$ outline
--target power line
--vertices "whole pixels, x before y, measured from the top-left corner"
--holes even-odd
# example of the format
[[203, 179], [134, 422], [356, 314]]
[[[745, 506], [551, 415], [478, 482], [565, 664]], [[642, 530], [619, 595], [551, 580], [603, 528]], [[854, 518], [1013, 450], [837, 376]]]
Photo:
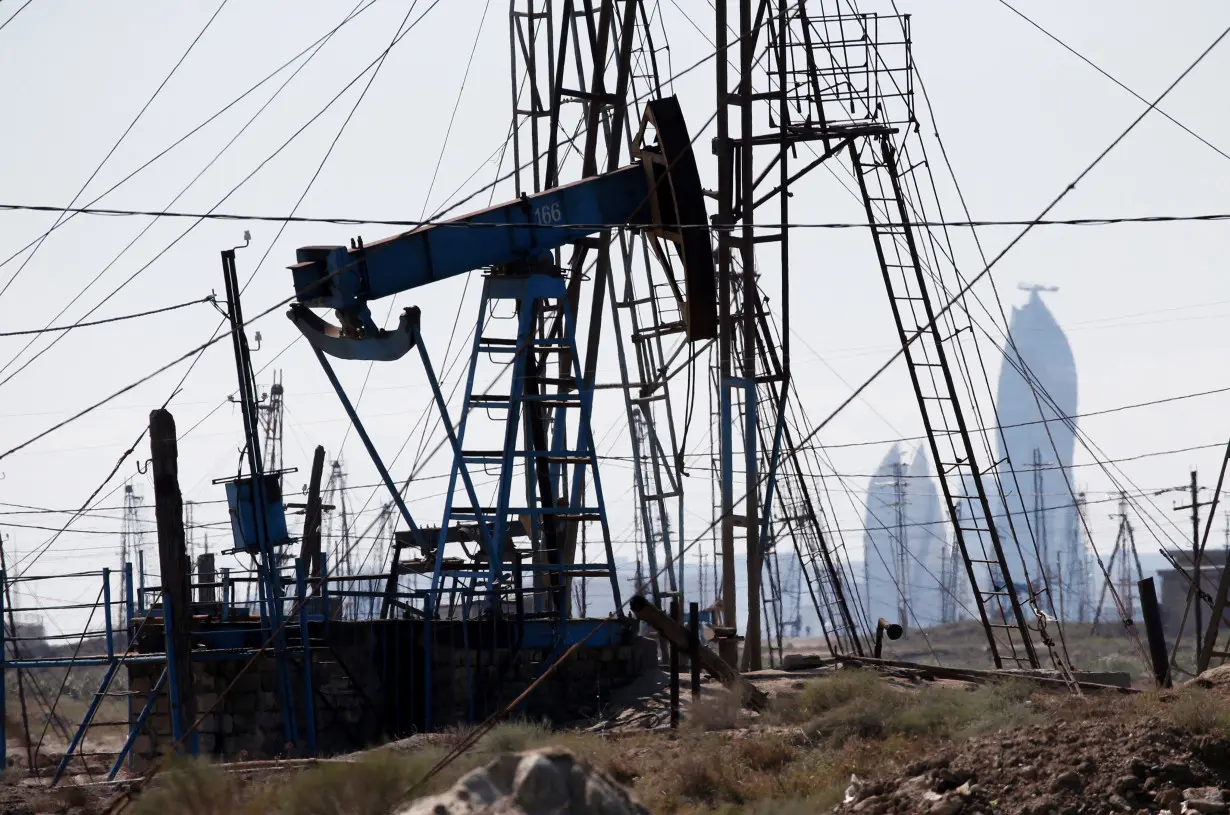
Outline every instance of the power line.
[[[326, 42], [343, 26], [350, 22], [372, 6], [378, 0], [370, 0], [362, 8], [346, 17], [332, 29], [283, 63], [175, 141], [94, 198], [88, 206], [92, 206], [139, 174], [242, 101], [306, 54], [314, 48]], [[54, 225], [41, 235], [11, 255], [0, 262], [0, 268], [5, 266], [54, 231], [68, 223], [76, 214], [71, 215]], [[296, 73], [313, 58], [309, 57]], [[280, 89], [274, 93], [274, 98], [280, 93]]]
[[33, 0], [26, 0], [26, 2], [15, 12], [0, 25], [0, 32], [6, 27], [23, 11], [30, 5]]
[[[311, 53], [308, 57], [291, 75], [274, 93], [272, 97], [260, 108], [254, 116], [250, 118], [240, 131], [219, 153], [219, 155], [229, 147], [251, 124], [272, 102], [298, 74], [319, 52], [323, 47], [340, 28], [347, 22], [353, 19], [359, 14], [371, 7], [377, 0], [371, 0], [361, 8], [358, 6], [362, 4], [362, 0], [360, 2], [342, 21], [323, 37], [319, 39], [291, 60], [286, 63], [283, 67], [292, 63], [300, 56], [304, 53], [306, 53], [313, 48], [317, 49]], [[124, 462], [134, 451], [136, 447], [141, 441], [147, 431], [148, 427], [142, 427], [141, 431], [131, 445], [122, 453], [109, 473], [95, 489], [83, 504], [79, 512], [84, 512], [89, 506], [91, 502], [95, 499], [105, 486], [115, 475]], [[209, 341], [200, 346], [187, 356], [191, 356], [194, 352], [196, 356], [192, 363], [189, 365], [188, 369], [176, 385], [163, 403], [162, 407], [165, 409], [179, 391], [183, 384], [191, 373], [207, 348], [219, 340], [226, 336], [229, 336], [230, 331], [225, 334], [219, 335], [218, 331], [221, 327], [221, 323], [218, 328], [214, 330], [213, 334]], [[283, 149], [309, 125], [334, 103], [341, 95], [344, 91], [360, 79], [366, 71], [370, 69], [375, 62], [370, 64], [343, 89], [343, 91], [338, 93], [325, 107], [322, 111], [318, 113], [286, 141], [273, 155], [275, 156]], [[139, 274], [167, 251], [196, 227], [202, 222], [199, 220], [191, 226], [173, 241], [170, 245], [165, 248], [151, 261], [132, 275], [106, 298], [103, 301], [103, 303], [112, 296], [129, 283]], [[34, 554], [33, 560], [26, 566], [26, 570], [32, 567], [35, 561], [49, 550], [50, 548], [55, 542], [72, 524], [80, 515], [79, 513], [68, 520], [61, 529], [60, 529], [37, 550]], [[233, 193], [238, 187], [245, 183], [269, 161], [274, 157], [271, 156], [263, 162], [234, 188], [231, 191], [226, 197]], [[85, 413], [97, 408], [102, 404], [104, 404], [114, 398], [118, 394], [114, 394], [102, 402], [92, 406], [85, 411], [69, 418], [66, 422], [75, 420]], [[172, 145], [172, 148], [168, 148], [156, 157], [142, 166], [142, 168], [158, 158], [174, 147], [176, 145]], [[24, 368], [23, 369], [40, 356], [43, 352], [41, 352], [21, 367]], [[245, 96], [261, 84], [267, 80], [263, 80], [243, 95]], [[170, 365], [168, 365], [151, 375], [151, 376], [155, 376], [163, 370], [166, 370]], [[265, 78], [270, 78], [278, 73], [283, 68], [280, 68]], [[424, 14], [425, 17], [426, 13], [431, 11], [435, 7], [436, 3], [433, 3]], [[171, 363], [171, 365], [176, 365], [187, 357], [185, 357]], [[411, 27], [412, 29], [422, 19], [422, 15]], [[385, 52], [377, 61], [378, 62], [383, 60], [384, 55], [387, 55], [387, 48]], [[64, 423], [60, 423], [62, 424], [46, 432], [52, 432], [59, 427], [62, 427]], [[258, 319], [269, 312], [265, 312], [255, 318]], [[417, 0], [415, 2], [411, 7], [411, 12], [417, 3]], [[209, 163], [211, 164], [216, 161], [218, 156], [217, 156]], [[102, 305], [100, 302], [95, 308], [95, 309]], [[222, 205], [220, 200], [216, 206]], [[129, 178], [136, 173], [135, 172], [127, 177]], [[198, 425], [194, 425], [189, 432], [197, 426]], [[62, 336], [57, 338], [57, 341], [64, 336], [63, 334]], [[248, 283], [245, 283], [245, 290]], [[219, 110], [219, 114], [215, 114], [215, 116], [221, 114]], [[201, 174], [198, 174], [197, 178], [199, 178]], [[251, 280], [251, 276], [248, 281], [249, 283]], [[47, 349], [43, 348], [44, 353]], [[196, 178], [190, 184], [195, 182]], [[290, 347], [289, 343], [286, 348]], [[353, 115], [353, 111], [352, 109], [351, 115]], [[203, 125], [202, 123], [197, 129]], [[393, 45], [390, 45], [390, 50]], [[208, 164], [206, 168], [207, 170], [209, 165]], [[1, 381], [0, 385], [4, 384]], [[292, 216], [294, 211], [292, 209]], [[266, 255], [269, 254], [267, 250]], [[404, 26], [404, 20], [403, 22], [403, 28]], [[408, 29], [407, 31], [404, 33], [408, 33]], [[349, 116], [347, 120], [349, 122]], [[187, 134], [191, 136], [191, 133]], [[182, 138], [188, 138], [186, 136]], [[176, 142], [177, 145], [180, 142]], [[225, 198], [221, 200], [225, 201]], [[407, 18], [409, 15], [408, 11]], [[319, 168], [317, 172], [319, 173]], [[395, 40], [394, 44], [396, 44]], [[101, 272], [99, 276], [101, 276]], [[92, 309], [90, 313], [92, 313]], [[114, 492], [113, 488], [112, 492]]]
[[[70, 205], [75, 204], [137, 124], [166, 86], [216, 19], [229, 0], [223, 0], [152, 94], [74, 196]], [[0, 297], [3, 296], [35, 256], [49, 233], [39, 239], [32, 252], [22, 263], [0, 290]], [[53, 228], [62, 222], [64, 214], [68, 214], [67, 210], [61, 212]]]
[[[142, 377], [134, 381], [58, 423], [0, 454], [2, 460], [101, 407], [113, 400], [185, 361], [224, 338], [229, 337], [233, 331], [229, 330], [215, 336]], [[277, 302], [273, 305], [245, 322], [246, 327], [292, 301], [296, 295], [292, 295]]]
[[[1004, 0], [998, 0], [1001, 4], [1020, 17], [1042, 33], [1104, 76], [1117, 86], [1130, 94], [1138, 100], [1147, 104], [1148, 100], [1053, 33]], [[1225, 152], [1158, 107], [1156, 112], [1226, 159], [1230, 159], [1230, 155]]]
[[[1106, 465], [1199, 451], [1226, 447], [1225, 441], [1163, 450], [1151, 451], [1113, 459], [1100, 459], [1090, 462], [1070, 464], [1051, 464], [1035, 468], [1031, 467], [1019, 468], [1025, 473], [1056, 471], [1065, 471], [1090, 467], [1102, 467]], [[855, 478], [861, 477], [870, 478], [882, 477], [882, 473], [845, 473], [834, 470], [824, 476]], [[601, 455], [598, 460], [625, 462], [633, 461], [631, 456], [617, 456]], [[712, 467], [696, 466], [688, 466], [689, 471], [717, 473], [721, 471]], [[902, 474], [899, 478], [916, 479], [934, 479], [933, 475], [914, 475]], [[818, 447], [796, 447], [795, 450], [831, 450], [826, 446]], [[684, 454], [689, 458], [709, 458], [708, 452], [700, 454]], [[1065, 492], [1056, 494], [1068, 495]], [[1121, 490], [1115, 489], [1116, 494]]]
[[[315, 57], [341, 25], [340, 23], [335, 29], [319, 41], [315, 49], [241, 128], [231, 140], [218, 151], [202, 171], [184, 187], [164, 210], [174, 204], [236, 141]], [[210, 209], [215, 209], [245, 184], [302, 133], [327, 110], [376, 63], [371, 63], [330, 100], [320, 111], [297, 130], [268, 157], [238, 183]], [[87, 312], [86, 316], [90, 315], [132, 282], [201, 224], [205, 219], [198, 219], [149, 260], [134, 272]], [[156, 217], [105, 267], [74, 297], [70, 307], [111, 268], [129, 248], [157, 222]], [[35, 354], [15, 371], [0, 381], [0, 387], [6, 384], [40, 358], [67, 335], [65, 332]], [[346, 19], [351, 19], [363, 10], [356, 5]], [[0, 371], [6, 370], [18, 357], [13, 357]], [[184, 380], [197, 364], [195, 360], [189, 367]], [[61, 315], [67, 310], [67, 306], [60, 311]], [[22, 351], [30, 347], [32, 340]]]
[[0, 337], [7, 337], [24, 336], [67, 331], [77, 328], [90, 327], [162, 314], [181, 309], [194, 305], [216, 302], [216, 297], [212, 294], [206, 297], [156, 309], [86, 322], [80, 322], [67, 325], [17, 331], [0, 332]]
[[[1077, 414], [1061, 415], [1057, 413], [1049, 418], [992, 426], [970, 428], [970, 432], [975, 433], [1006, 429], [1010, 429], [1054, 422], [1066, 422], [1077, 419], [1111, 414], [1124, 411], [1230, 392], [1230, 386], [1220, 388], [1166, 397]], [[904, 436], [893, 438], [854, 442], [818, 445], [825, 449], [838, 449], [865, 446], [874, 446], [902, 442], [926, 440], [927, 436]], [[805, 449], [806, 443], [799, 444], [799, 449]]]
[[[256, 214], [83, 207], [7, 203], [0, 205], [0, 211], [20, 211], [62, 213], [111, 217], [144, 217], [284, 223], [309, 223], [360, 226], [370, 225], [417, 228], [425, 226], [476, 229], [524, 228], [531, 226], [536, 229], [570, 229], [585, 228], [602, 229], [627, 227], [628, 223], [570, 223], [552, 224], [452, 222], [427, 219], [375, 219], [352, 217], [278, 216]], [[884, 224], [894, 228], [989, 228], [1055, 226], [1098, 226], [1229, 221], [1230, 213], [1196, 213], [1131, 216], [1113, 216], [1054, 219], [927, 220]], [[784, 224], [754, 224], [756, 228], [769, 229], [868, 229], [867, 222], [793, 222]], [[707, 229], [716, 232], [735, 228], [705, 224], [669, 224], [671, 228]]]

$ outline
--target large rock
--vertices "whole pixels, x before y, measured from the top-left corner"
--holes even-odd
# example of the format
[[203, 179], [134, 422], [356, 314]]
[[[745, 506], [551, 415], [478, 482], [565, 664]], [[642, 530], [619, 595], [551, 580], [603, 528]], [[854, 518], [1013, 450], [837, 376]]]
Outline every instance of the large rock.
[[486, 766], [464, 776], [449, 790], [441, 794], [421, 799], [398, 811], [396, 815], [536, 815], [650, 815], [621, 786], [603, 773], [579, 760], [568, 751], [557, 748], [547, 748], [518, 754], [502, 756]]

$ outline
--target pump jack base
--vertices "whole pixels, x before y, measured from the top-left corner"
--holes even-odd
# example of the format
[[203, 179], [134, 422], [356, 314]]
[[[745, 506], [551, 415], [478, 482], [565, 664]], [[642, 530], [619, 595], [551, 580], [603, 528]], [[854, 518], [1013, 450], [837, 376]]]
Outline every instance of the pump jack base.
[[397, 328], [392, 330], [380, 330], [376, 336], [360, 338], [347, 336], [342, 329], [326, 321], [301, 304], [294, 303], [287, 313], [288, 317], [313, 346], [328, 355], [339, 359], [377, 361], [394, 361], [401, 358], [414, 347], [418, 339], [420, 312], [419, 307], [408, 307], [401, 314]]

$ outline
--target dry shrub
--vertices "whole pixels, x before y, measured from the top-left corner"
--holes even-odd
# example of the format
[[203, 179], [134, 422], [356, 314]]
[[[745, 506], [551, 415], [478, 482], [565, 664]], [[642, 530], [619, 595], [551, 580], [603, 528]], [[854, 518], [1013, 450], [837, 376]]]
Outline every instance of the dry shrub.
[[427, 773], [429, 757], [424, 754], [400, 755], [382, 749], [366, 755], [359, 762], [321, 764], [291, 779], [277, 791], [276, 802], [269, 811], [292, 815], [387, 815], [411, 786]]
[[776, 771], [793, 761], [797, 754], [795, 748], [782, 736], [775, 735], [757, 738], [744, 738], [735, 743], [735, 751], [740, 763], [755, 772]]
[[498, 725], [483, 737], [478, 744], [479, 750], [488, 753], [502, 753], [519, 752], [542, 744], [551, 739], [552, 732], [549, 727], [541, 723], [526, 721], [516, 721]]
[[636, 762], [626, 756], [616, 755], [609, 760], [598, 766], [618, 783], [625, 786], [631, 786], [641, 775], [641, 771]]
[[740, 815], [813, 815], [831, 810], [838, 803], [842, 800], [842, 789], [837, 789], [808, 796], [787, 798], [771, 798], [755, 802], [739, 809]]
[[230, 815], [240, 810], [241, 791], [233, 778], [222, 769], [204, 760], [175, 758], [169, 761], [165, 769], [156, 777], [151, 786], [137, 797], [130, 808], [132, 815], [166, 815], [170, 813], [183, 813], [187, 815]]
[[[731, 763], [722, 760], [720, 754], [703, 751], [689, 751], [681, 756], [670, 768], [671, 779], [666, 791], [680, 803], [713, 805], [724, 803], [742, 804], [744, 800], [735, 768]], [[672, 811], [679, 806], [670, 806]]]
[[838, 744], [853, 739], [881, 739], [893, 734], [914, 738], [951, 738], [992, 731], [1029, 720], [1033, 713], [1027, 704], [1030, 688], [1021, 682], [996, 683], [968, 688], [957, 686], [927, 686], [917, 689], [895, 688], [876, 675], [865, 671], [849, 670], [813, 682], [799, 695], [797, 716], [810, 719], [805, 731], [812, 737]]
[[705, 732], [734, 729], [739, 722], [741, 714], [741, 706], [739, 698], [730, 692], [722, 691], [715, 696], [707, 698], [702, 698], [692, 703], [688, 710], [686, 724], [691, 728]]
[[606, 773], [621, 784], [630, 785], [642, 775], [642, 767], [628, 753], [612, 740], [600, 735], [571, 732], [559, 733], [550, 742], [552, 746], [567, 749], [579, 758]]
[[451, 747], [455, 747], [461, 744], [471, 737], [476, 729], [476, 725], [465, 723], [451, 726], [440, 732], [442, 737], [441, 741]]
[[821, 678], [807, 684], [797, 698], [798, 710], [804, 717], [814, 716], [864, 700], [869, 700], [881, 704], [893, 701], [886, 696], [895, 692], [875, 673], [859, 669], [843, 669], [830, 676]]
[[1193, 734], [1211, 734], [1230, 735], [1230, 702], [1203, 687], [1191, 685], [1163, 695], [1152, 693], [1136, 695], [1135, 706], [1142, 712], [1156, 714], [1183, 730]]

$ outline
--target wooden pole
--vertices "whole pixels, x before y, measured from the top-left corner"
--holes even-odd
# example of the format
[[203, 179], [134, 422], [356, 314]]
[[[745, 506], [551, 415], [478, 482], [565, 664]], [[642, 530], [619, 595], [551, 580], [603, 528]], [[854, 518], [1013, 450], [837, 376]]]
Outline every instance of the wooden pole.
[[[698, 650], [698, 660], [703, 668], [739, 696], [743, 704], [754, 710], [765, 710], [768, 705], [768, 695], [754, 686], [736, 669], [707, 647], [701, 646]], [[656, 630], [669, 642], [678, 647], [687, 647], [688, 633], [686, 629], [639, 594], [631, 599], [630, 606], [635, 616]]]
[[690, 606], [689, 641], [689, 654], [691, 678], [691, 692], [693, 701], [700, 699], [700, 663], [699, 659], [700, 637], [699, 604], [693, 601]]
[[1144, 620], [1155, 680], [1159, 688], [1169, 688], [1172, 684], [1169, 666], [1169, 653], [1165, 642], [1163, 626], [1153, 577], [1138, 581], [1142, 615]]
[[[16, 673], [19, 701], [28, 762], [27, 766], [29, 771], [33, 772], [35, 768], [35, 758], [30, 733], [27, 705], [25, 695], [23, 673], [22, 669], [18, 666]], [[21, 659], [17, 637], [19, 637], [11, 597], [9, 580], [5, 579], [3, 588], [4, 592], [4, 604], [9, 620], [9, 627], [14, 659]], [[0, 572], [7, 576], [7, 566], [2, 542], [0, 545]]]
[[310, 478], [301, 550], [301, 556], [306, 566], [309, 581], [321, 576], [321, 548], [322, 518], [321, 485], [325, 455], [323, 445], [315, 448]]
[[[191, 662], [191, 634], [190, 564], [186, 550], [182, 497], [178, 479], [178, 457], [176, 428], [172, 414], [163, 408], [150, 413], [151, 469], [153, 480], [164, 619], [164, 632], [171, 688], [172, 716], [176, 739], [181, 739], [188, 723], [195, 721], [196, 709]], [[196, 754], [194, 734], [191, 750]]]
[[215, 557], [212, 553], [203, 553], [196, 558], [196, 570], [198, 582], [198, 603], [207, 604], [216, 602], [217, 594], [215, 584], [216, 580]]

